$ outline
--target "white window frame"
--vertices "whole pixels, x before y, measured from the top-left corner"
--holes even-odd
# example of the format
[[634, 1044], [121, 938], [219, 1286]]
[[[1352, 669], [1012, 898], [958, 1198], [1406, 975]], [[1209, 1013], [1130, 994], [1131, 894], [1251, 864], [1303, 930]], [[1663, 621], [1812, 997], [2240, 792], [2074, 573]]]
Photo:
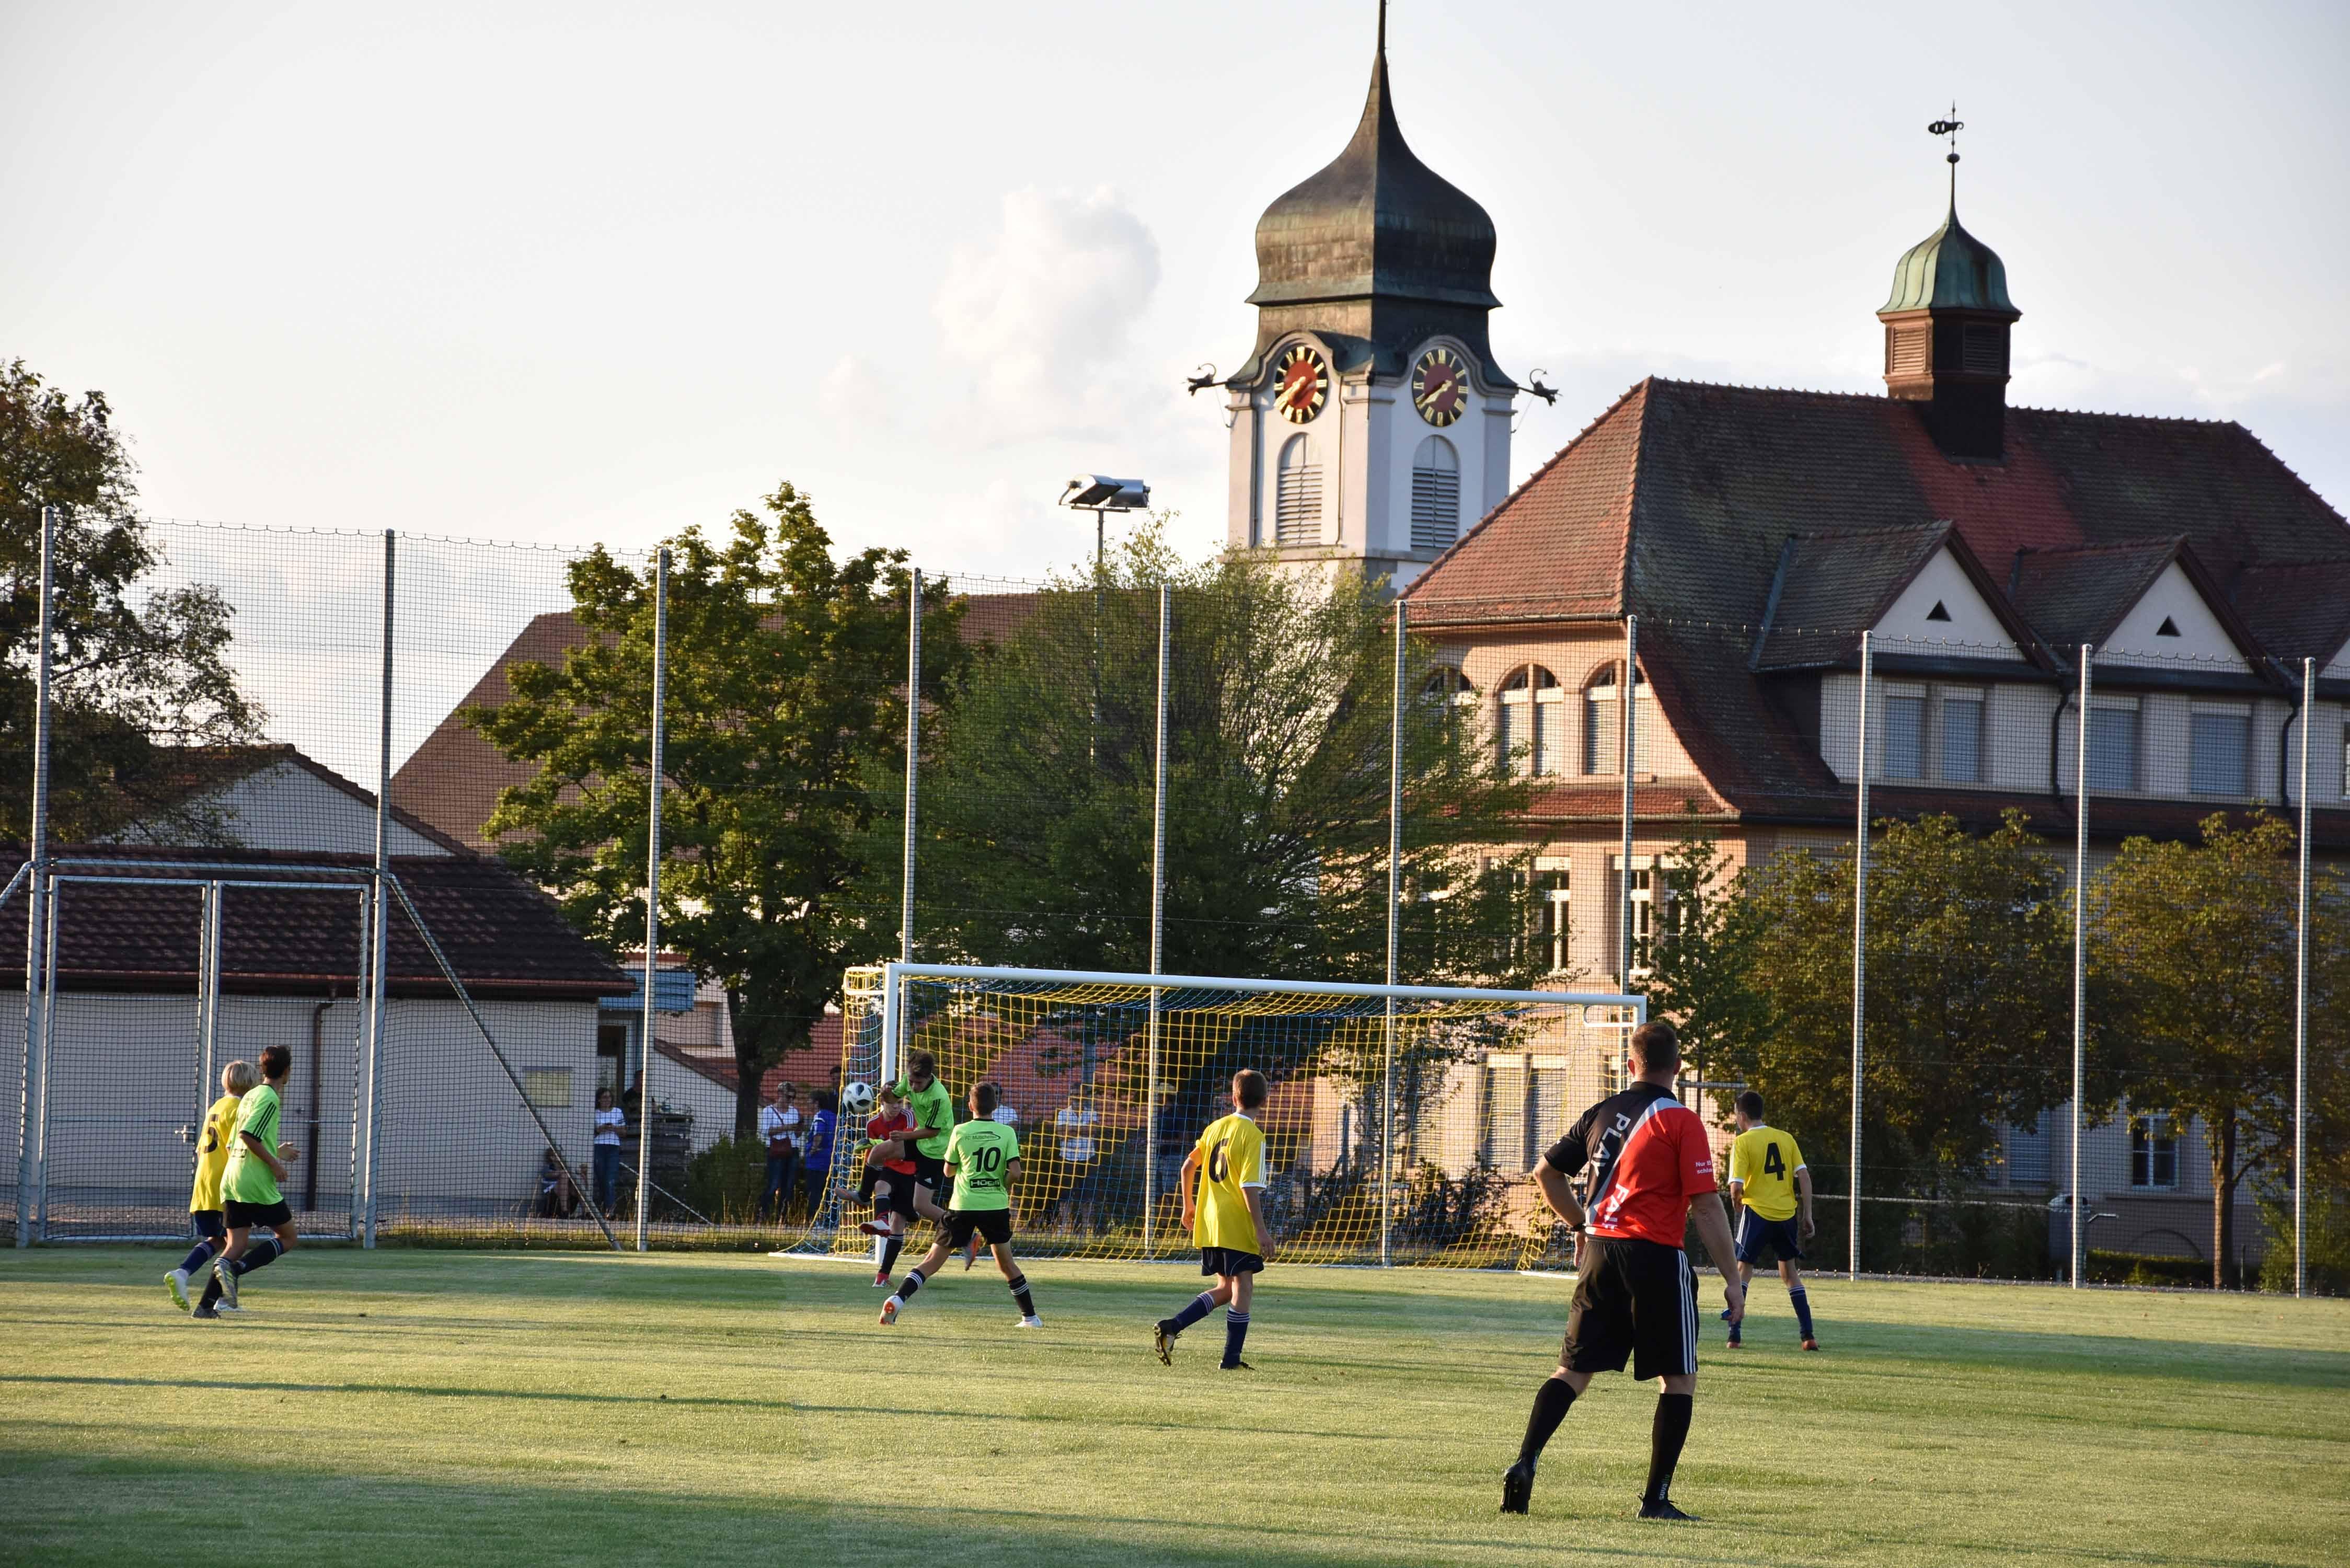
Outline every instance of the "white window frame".
[[[2076, 744], [2090, 747], [2095, 725], [2094, 715], [2098, 712], [2127, 712], [2130, 716], [2131, 739], [2127, 784], [2117, 785], [2091, 779], [2089, 788], [2095, 793], [2128, 794], [2141, 792], [2145, 740], [2142, 704], [2137, 695], [2121, 696], [2093, 696], [2090, 718], [2076, 725]], [[2095, 766], [2092, 751], [2090, 766]]]
[[[2129, 1156], [2129, 1184], [2132, 1190], [2171, 1191], [2180, 1189], [2178, 1129], [2173, 1116], [2166, 1112], [2134, 1112], [2128, 1119]], [[2158, 1160], [2167, 1147], [2169, 1164], [2169, 1180], [2156, 1180]], [[2144, 1136], [2144, 1180], [2140, 1180], [2140, 1136]]]
[[1498, 692], [1498, 741], [1505, 742], [1511, 740], [1505, 711], [1515, 706], [1527, 709], [1526, 755], [1522, 759], [1512, 756], [1513, 746], [1501, 750], [1501, 761], [1513, 777], [1549, 777], [1565, 774], [1557, 755], [1556, 731], [1562, 720], [1565, 691], [1548, 668], [1530, 661], [1513, 670]]
[[[2190, 702], [2188, 724], [2188, 794], [2207, 799], [2242, 799], [2251, 797], [2254, 773], [2254, 708], [2249, 701], [2229, 702], [2198, 700]], [[2198, 719], [2215, 718], [2241, 722], [2243, 740], [2241, 754], [2241, 771], [2235, 788], [2210, 792], [2197, 787], [2198, 760], [2196, 740], [2199, 730]]]

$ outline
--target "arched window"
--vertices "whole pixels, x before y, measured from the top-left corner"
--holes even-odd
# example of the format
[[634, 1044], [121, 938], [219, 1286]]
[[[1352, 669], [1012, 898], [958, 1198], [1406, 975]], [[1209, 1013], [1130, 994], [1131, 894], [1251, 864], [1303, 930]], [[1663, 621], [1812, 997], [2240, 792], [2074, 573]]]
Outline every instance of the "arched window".
[[1475, 688], [1458, 667], [1440, 663], [1430, 670], [1420, 688], [1419, 701], [1432, 718], [1451, 733], [1470, 719], [1479, 701]]
[[[1617, 664], [1609, 663], [1593, 673], [1583, 691], [1582, 772], [1592, 774], [1612, 774], [1620, 772], [1622, 736]], [[1636, 717], [1642, 732], [1636, 734], [1636, 746], [1640, 756], [1648, 756], [1647, 727], [1655, 722], [1655, 708], [1644, 678], [1638, 678], [1634, 695], [1639, 706]]]
[[1279, 452], [1275, 508], [1275, 545], [1316, 545], [1322, 541], [1322, 504], [1320, 470], [1307, 435], [1301, 433], [1292, 437]]
[[1413, 549], [1444, 549], [1457, 541], [1460, 523], [1460, 469], [1458, 456], [1451, 443], [1440, 436], [1431, 435], [1423, 440], [1414, 454], [1411, 486], [1411, 542]]
[[1503, 764], [1518, 776], [1543, 776], [1565, 772], [1562, 750], [1560, 690], [1555, 675], [1540, 666], [1529, 665], [1515, 670], [1503, 681], [1500, 692], [1497, 740]]

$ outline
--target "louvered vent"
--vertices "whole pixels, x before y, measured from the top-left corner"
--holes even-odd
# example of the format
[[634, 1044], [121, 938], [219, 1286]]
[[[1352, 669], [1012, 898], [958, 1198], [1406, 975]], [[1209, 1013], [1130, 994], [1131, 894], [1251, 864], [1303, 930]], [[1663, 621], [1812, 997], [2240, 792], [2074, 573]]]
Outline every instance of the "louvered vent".
[[1929, 368], [1930, 328], [1925, 322], [1887, 327], [1886, 372], [1888, 376], [1923, 373]]
[[1415, 549], [1444, 549], [1455, 542], [1459, 532], [1459, 472], [1452, 471], [1416, 466], [1412, 472], [1411, 544]]
[[1275, 512], [1275, 543], [1280, 545], [1313, 545], [1321, 541], [1322, 500], [1318, 463], [1284, 467], [1279, 475]]
[[2002, 327], [1987, 324], [1967, 323], [1963, 334], [1963, 369], [1970, 374], [2003, 375], [2008, 372], [2008, 334]]

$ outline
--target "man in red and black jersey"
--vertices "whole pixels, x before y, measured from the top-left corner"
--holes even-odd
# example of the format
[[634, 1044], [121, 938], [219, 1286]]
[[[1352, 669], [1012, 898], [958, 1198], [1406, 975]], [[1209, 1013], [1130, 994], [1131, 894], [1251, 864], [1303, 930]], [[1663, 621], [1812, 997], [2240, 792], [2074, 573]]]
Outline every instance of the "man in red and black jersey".
[[[1690, 1520], [1669, 1499], [1669, 1483], [1691, 1422], [1698, 1335], [1697, 1288], [1683, 1244], [1686, 1220], [1694, 1221], [1710, 1255], [1721, 1267], [1731, 1323], [1742, 1319], [1743, 1303], [1728, 1222], [1717, 1192], [1709, 1139], [1700, 1116], [1674, 1098], [1671, 1087], [1679, 1062], [1677, 1035], [1669, 1023], [1654, 1020], [1632, 1033], [1629, 1048], [1630, 1087], [1594, 1106], [1539, 1160], [1532, 1173], [1548, 1207], [1575, 1229], [1578, 1278], [1558, 1366], [1536, 1395], [1518, 1459], [1504, 1475], [1502, 1511], [1526, 1513], [1539, 1453], [1595, 1372], [1621, 1370], [1629, 1359], [1636, 1380], [1664, 1379], [1653, 1425], [1650, 1467], [1639, 1510], [1641, 1519]], [[1586, 1179], [1579, 1201], [1568, 1180], [1580, 1173]]]

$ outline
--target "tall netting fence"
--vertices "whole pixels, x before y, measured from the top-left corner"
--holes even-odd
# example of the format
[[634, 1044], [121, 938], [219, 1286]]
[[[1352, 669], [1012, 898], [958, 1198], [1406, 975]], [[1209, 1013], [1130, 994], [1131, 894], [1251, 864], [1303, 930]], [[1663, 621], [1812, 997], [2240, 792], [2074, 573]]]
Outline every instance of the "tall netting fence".
[[[938, 1078], [966, 1108], [972, 1084], [990, 1082], [1003, 1097], [995, 1116], [1018, 1133], [1023, 1166], [1014, 1194], [1022, 1251], [1078, 1257], [1174, 1259], [1197, 1255], [1182, 1217], [1182, 1168], [1205, 1127], [1232, 1110], [1230, 1082], [1244, 1067], [1265, 1075], [1271, 1096], [1256, 1117], [1268, 1140], [1263, 1208], [1284, 1260], [1295, 1262], [1516, 1266], [1545, 1257], [1554, 1238], [1521, 1179], [1565, 1106], [1600, 1097], [1617, 1078], [1622, 1041], [1636, 1012], [1624, 999], [1404, 995], [1394, 1001], [1269, 986], [1257, 991], [1189, 984], [1159, 989], [1111, 977], [1003, 979], [982, 973], [901, 981], [901, 1050], [931, 1053]], [[876, 1249], [860, 1223], [890, 1221], [872, 1198], [875, 1183], [906, 1179], [877, 1167], [861, 1126], [839, 1145], [821, 1208], [797, 1247], [811, 1253], [862, 1257]], [[849, 976], [841, 1068], [846, 1084], [878, 1090], [899, 1075], [885, 1069], [883, 971], [865, 968]]]

